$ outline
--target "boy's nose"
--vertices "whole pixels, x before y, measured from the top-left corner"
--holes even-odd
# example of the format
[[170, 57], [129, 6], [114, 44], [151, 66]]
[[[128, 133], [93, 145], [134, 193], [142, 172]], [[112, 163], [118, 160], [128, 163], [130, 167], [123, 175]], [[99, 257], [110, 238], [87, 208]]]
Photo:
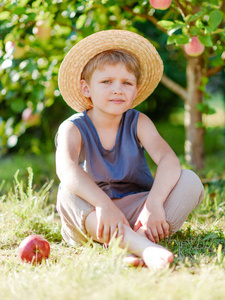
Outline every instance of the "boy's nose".
[[113, 94], [119, 94], [119, 95], [123, 93], [122, 88], [120, 84], [115, 84], [113, 87]]
[[115, 90], [114, 89], [113, 94], [117, 95], [121, 95], [122, 93], [122, 91], [120, 90]]

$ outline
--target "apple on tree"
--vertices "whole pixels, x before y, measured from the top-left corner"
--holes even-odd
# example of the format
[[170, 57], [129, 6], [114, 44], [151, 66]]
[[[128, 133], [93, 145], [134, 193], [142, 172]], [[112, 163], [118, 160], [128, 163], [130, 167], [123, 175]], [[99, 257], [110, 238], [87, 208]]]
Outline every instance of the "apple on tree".
[[184, 49], [185, 51], [189, 56], [196, 57], [200, 55], [204, 52], [205, 46], [199, 41], [198, 37], [194, 36], [196, 37], [192, 37], [190, 42], [184, 45]]
[[48, 241], [41, 236], [39, 235], [31, 235], [27, 237], [20, 243], [18, 251], [18, 255], [20, 259], [24, 262], [30, 263], [33, 264], [39, 264], [41, 263], [43, 259], [47, 259], [49, 257], [50, 251], [50, 245]]
[[22, 119], [26, 125], [31, 126], [37, 125], [39, 123], [40, 119], [40, 115], [39, 113], [35, 113], [34, 115], [32, 108], [28, 107], [23, 111], [22, 115]]
[[169, 8], [172, 2], [172, 0], [149, 0], [150, 3], [153, 8], [161, 10], [165, 10]]
[[16, 59], [22, 58], [24, 55], [28, 50], [28, 46], [21, 47], [16, 44], [15, 42], [11, 41], [7, 41], [5, 47], [6, 53], [10, 54], [8, 55], [13, 55], [13, 58]]
[[36, 25], [33, 29], [33, 33], [38, 39], [43, 40], [48, 40], [51, 36], [51, 29], [50, 25], [47, 21], [39, 20], [41, 21], [37, 21]]

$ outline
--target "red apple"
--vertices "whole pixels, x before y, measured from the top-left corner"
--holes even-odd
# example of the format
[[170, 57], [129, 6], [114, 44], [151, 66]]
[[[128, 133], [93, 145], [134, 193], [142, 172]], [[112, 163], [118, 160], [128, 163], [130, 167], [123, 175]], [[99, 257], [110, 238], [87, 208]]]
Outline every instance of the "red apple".
[[205, 46], [199, 41], [198, 37], [192, 37], [190, 42], [189, 43], [184, 45], [184, 49], [186, 53], [190, 56], [191, 56], [195, 57], [200, 55], [204, 52]]
[[50, 251], [50, 245], [48, 241], [41, 236], [39, 235], [31, 235], [27, 237], [20, 243], [18, 251], [18, 255], [21, 260], [25, 262], [35, 264], [39, 264], [41, 263], [43, 259], [47, 259], [49, 257]]
[[15, 42], [11, 41], [7, 41], [5, 47], [6, 52], [10, 55], [12, 54], [14, 59], [18, 59], [23, 57], [24, 55], [28, 50], [28, 46], [25, 46], [21, 47], [17, 45], [16, 44]]
[[23, 111], [22, 116], [23, 121], [25, 121], [25, 122], [30, 120], [31, 119], [33, 114], [33, 110], [29, 107], [27, 108]]
[[33, 126], [38, 124], [40, 120], [40, 114], [38, 113], [33, 114], [33, 112], [32, 108], [29, 107], [25, 109], [22, 114], [22, 119], [24, 122], [25, 123], [29, 126]]
[[149, 0], [150, 3], [153, 8], [161, 10], [165, 10], [169, 8], [172, 2], [172, 0]]
[[46, 21], [41, 20], [37, 22], [35, 27], [33, 29], [33, 33], [38, 39], [43, 40], [48, 40], [51, 36], [51, 30], [52, 30], [49, 23]]

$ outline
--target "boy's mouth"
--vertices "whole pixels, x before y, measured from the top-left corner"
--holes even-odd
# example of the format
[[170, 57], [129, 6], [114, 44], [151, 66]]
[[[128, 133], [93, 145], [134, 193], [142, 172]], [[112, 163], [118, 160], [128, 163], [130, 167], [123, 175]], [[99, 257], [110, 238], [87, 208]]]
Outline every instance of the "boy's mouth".
[[125, 100], [121, 99], [111, 99], [110, 102], [112, 102], [116, 104], [121, 104], [125, 102]]

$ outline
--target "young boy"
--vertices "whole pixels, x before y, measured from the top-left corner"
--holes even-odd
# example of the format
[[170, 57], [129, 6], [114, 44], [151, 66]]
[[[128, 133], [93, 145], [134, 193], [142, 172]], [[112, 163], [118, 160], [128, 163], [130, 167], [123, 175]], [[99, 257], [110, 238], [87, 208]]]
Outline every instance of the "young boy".
[[[61, 182], [59, 189], [57, 201], [57, 209], [62, 221], [62, 235], [66, 242], [71, 245], [87, 241], [87, 236], [101, 243], [109, 243], [112, 237], [121, 237], [120, 247], [126, 247], [132, 255], [127, 258], [127, 262], [136, 265], [143, 263], [148, 267], [155, 269], [165, 267], [173, 261], [173, 253], [156, 243], [176, 232], [182, 225], [190, 213], [201, 201], [203, 197], [203, 187], [196, 174], [188, 170], [182, 170], [178, 159], [172, 150], [159, 134], [150, 119], [145, 115], [132, 108], [146, 99], [154, 90], [160, 81], [163, 71], [163, 64], [157, 52], [149, 41], [137, 34], [128, 31], [118, 30], [109, 30], [96, 33], [82, 40], [71, 49], [62, 63], [59, 73], [59, 87], [64, 99], [77, 113], [61, 124], [56, 139], [57, 150], [56, 155], [56, 162], [57, 174]], [[149, 169], [144, 154], [145, 149], [158, 166], [154, 181]]]

